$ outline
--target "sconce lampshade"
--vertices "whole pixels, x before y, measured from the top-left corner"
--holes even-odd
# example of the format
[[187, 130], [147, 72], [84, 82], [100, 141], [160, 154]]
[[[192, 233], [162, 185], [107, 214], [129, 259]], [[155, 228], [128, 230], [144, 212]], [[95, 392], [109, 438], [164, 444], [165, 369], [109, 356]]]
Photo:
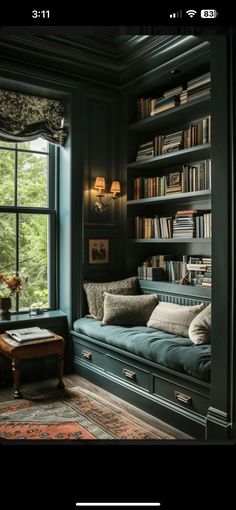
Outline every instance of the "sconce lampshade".
[[95, 181], [94, 188], [97, 189], [105, 189], [106, 185], [105, 184], [105, 178], [101, 177], [97, 177]]
[[113, 181], [111, 187], [110, 192], [113, 193], [120, 193], [121, 189], [120, 186], [120, 182], [118, 181]]

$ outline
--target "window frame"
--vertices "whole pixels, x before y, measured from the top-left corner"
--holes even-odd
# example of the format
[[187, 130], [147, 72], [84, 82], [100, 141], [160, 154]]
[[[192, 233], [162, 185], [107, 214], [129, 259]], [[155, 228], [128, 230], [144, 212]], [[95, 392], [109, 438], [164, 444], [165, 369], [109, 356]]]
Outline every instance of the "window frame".
[[[15, 233], [16, 247], [16, 253], [15, 268], [16, 272], [20, 272], [19, 267], [19, 215], [23, 213], [26, 214], [41, 214], [48, 217], [48, 304], [48, 310], [55, 310], [57, 307], [58, 298], [57, 297], [58, 287], [57, 283], [58, 279], [58, 259], [57, 255], [58, 237], [57, 219], [58, 191], [58, 178], [57, 174], [59, 157], [58, 149], [51, 143], [49, 142], [48, 150], [46, 154], [48, 155], [48, 181], [47, 185], [48, 201], [48, 207], [31, 207], [15, 205], [17, 202], [17, 182], [18, 156], [19, 152], [38, 153], [43, 155], [43, 151], [39, 151], [23, 149], [18, 150], [18, 145], [21, 142], [11, 142], [18, 144], [14, 147], [4, 147], [0, 139], [0, 150], [7, 150], [14, 151], [15, 155], [14, 192], [14, 205], [10, 206], [0, 204], [0, 213], [14, 214], [16, 219], [16, 229]], [[16, 310], [11, 313], [14, 314], [22, 314], [27, 312], [19, 309], [19, 296], [16, 294]]]

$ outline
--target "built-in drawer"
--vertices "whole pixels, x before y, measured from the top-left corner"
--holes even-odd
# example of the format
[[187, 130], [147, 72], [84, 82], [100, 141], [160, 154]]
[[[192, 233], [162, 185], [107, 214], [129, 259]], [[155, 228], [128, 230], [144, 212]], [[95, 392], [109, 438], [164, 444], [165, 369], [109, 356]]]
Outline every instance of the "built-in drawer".
[[103, 369], [104, 369], [104, 354], [89, 346], [87, 346], [79, 341], [77, 337], [75, 338], [74, 336], [73, 341], [73, 351], [75, 356], [80, 359], [89, 364], [93, 365], [98, 366]]
[[130, 383], [140, 387], [148, 391], [150, 390], [150, 382], [149, 384], [150, 379], [149, 372], [139, 368], [136, 366], [119, 359], [109, 355], [107, 357], [107, 371], [110, 373], [119, 377], [123, 380]]
[[154, 394], [164, 398], [180, 406], [204, 415], [206, 414], [209, 404], [209, 398], [208, 396], [196, 391], [190, 390], [187, 388], [162, 378], [154, 375]]

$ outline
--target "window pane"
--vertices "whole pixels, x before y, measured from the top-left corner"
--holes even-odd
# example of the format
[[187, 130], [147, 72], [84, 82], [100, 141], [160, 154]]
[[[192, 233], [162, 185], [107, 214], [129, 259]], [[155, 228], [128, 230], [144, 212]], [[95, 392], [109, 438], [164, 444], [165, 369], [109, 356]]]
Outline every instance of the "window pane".
[[10, 205], [8, 206], [14, 205], [14, 185], [15, 163], [15, 151], [0, 150], [0, 205]]
[[18, 152], [18, 185], [17, 206], [42, 207], [47, 207], [47, 186], [48, 164], [48, 157], [47, 155], [25, 152]]
[[[14, 275], [16, 270], [16, 214], [0, 213], [0, 272], [2, 272], [8, 276]], [[15, 300], [16, 299], [12, 298], [12, 310], [15, 310]]]
[[48, 152], [49, 150], [49, 143], [45, 140], [42, 138], [38, 138], [38, 139], [30, 141], [22, 142], [17, 144], [19, 150], [21, 149], [35, 151], [44, 152]]
[[0, 147], [14, 148], [16, 147], [16, 143], [14, 142], [7, 142], [0, 140]]
[[39, 303], [40, 302], [46, 307], [48, 307], [48, 221], [48, 217], [43, 215], [27, 214], [19, 214], [19, 235], [20, 239], [19, 258], [20, 260], [19, 275], [27, 279], [27, 283], [22, 285], [23, 289], [20, 298], [20, 309], [28, 309], [35, 302]]

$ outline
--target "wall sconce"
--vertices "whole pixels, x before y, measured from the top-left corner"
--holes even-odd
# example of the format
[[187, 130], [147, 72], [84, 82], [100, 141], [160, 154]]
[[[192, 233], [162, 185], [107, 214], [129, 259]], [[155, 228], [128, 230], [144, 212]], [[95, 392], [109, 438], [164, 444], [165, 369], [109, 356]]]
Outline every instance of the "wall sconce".
[[95, 196], [99, 199], [95, 202], [94, 208], [95, 210], [95, 214], [100, 215], [104, 213], [104, 212], [108, 210], [113, 200], [117, 199], [118, 198], [117, 194], [119, 194], [121, 190], [120, 187], [120, 182], [118, 181], [113, 181], [110, 189], [110, 193], [112, 194], [111, 200], [109, 202], [107, 196], [107, 200], [105, 203], [101, 200], [105, 195], [106, 194], [101, 191], [106, 189], [105, 177], [97, 177], [95, 181], [94, 188], [94, 189], [98, 190], [98, 192]]

